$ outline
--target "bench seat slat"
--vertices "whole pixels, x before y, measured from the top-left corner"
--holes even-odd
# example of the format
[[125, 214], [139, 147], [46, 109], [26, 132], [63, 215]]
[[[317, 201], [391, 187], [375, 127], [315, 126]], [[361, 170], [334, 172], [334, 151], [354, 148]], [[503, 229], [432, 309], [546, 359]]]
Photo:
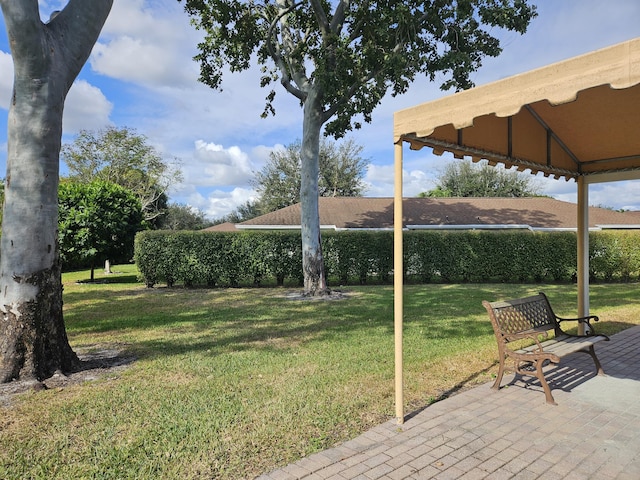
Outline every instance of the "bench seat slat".
[[[581, 337], [563, 336], [542, 342], [541, 343], [544, 351], [562, 357], [589, 347], [599, 342], [607, 339], [607, 337], [596, 335], [595, 336]], [[534, 345], [518, 350], [518, 352], [532, 352], [537, 349], [537, 345]]]

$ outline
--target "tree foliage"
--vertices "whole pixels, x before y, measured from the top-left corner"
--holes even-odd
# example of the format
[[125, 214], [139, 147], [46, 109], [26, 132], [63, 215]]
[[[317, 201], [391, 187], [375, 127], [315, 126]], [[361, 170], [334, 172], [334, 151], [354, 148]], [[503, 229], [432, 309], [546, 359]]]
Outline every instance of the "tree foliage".
[[541, 187], [535, 182], [535, 178], [531, 175], [498, 167], [492, 167], [486, 163], [478, 164], [473, 164], [469, 162], [454, 162], [447, 164], [439, 176], [435, 188], [419, 195], [423, 197], [520, 197], [539, 196]]
[[206, 218], [206, 213], [194, 207], [188, 205], [177, 203], [171, 203], [167, 206], [166, 213], [159, 219], [158, 226], [160, 229], [171, 230], [201, 230], [214, 224]]
[[[444, 2], [409, 0], [401, 2], [369, 2], [305, 0], [297, 2], [293, 0], [184, 0], [186, 10], [193, 18], [194, 25], [205, 33], [199, 46], [200, 80], [213, 88], [220, 88], [223, 72], [247, 70], [255, 61], [262, 66], [261, 86], [266, 87], [278, 82], [300, 102], [303, 111], [301, 208], [302, 247], [306, 294], [327, 291], [321, 247], [318, 200], [319, 142], [322, 131], [337, 138], [371, 120], [373, 111], [387, 93], [394, 95], [404, 93], [419, 74], [433, 80], [442, 73], [442, 88], [464, 89], [473, 86], [469, 75], [480, 67], [485, 56], [497, 56], [501, 51], [498, 39], [491, 34], [496, 26], [524, 34], [536, 10], [524, 0], [463, 0]], [[263, 115], [274, 114], [275, 90], [269, 90]]]
[[[318, 192], [320, 196], [347, 196], [352, 197], [362, 195], [366, 189], [364, 178], [369, 161], [360, 156], [363, 148], [350, 139], [338, 144], [323, 138], [320, 144], [319, 161]], [[272, 152], [269, 160], [262, 170], [256, 174], [254, 184], [260, 196], [259, 207], [263, 214], [300, 202], [302, 145], [299, 140], [282, 149]]]
[[256, 217], [263, 214], [261, 209], [260, 200], [256, 200], [250, 199], [236, 208], [234, 211], [212, 222], [217, 225], [225, 222], [234, 223], [239, 223]]
[[97, 262], [112, 261], [130, 261], [133, 257], [135, 234], [142, 229], [143, 217], [140, 202], [134, 194], [119, 185], [102, 181], [94, 181], [90, 183], [79, 183], [66, 181], [59, 185], [59, 235], [60, 255], [65, 267], [91, 266], [91, 277], [93, 281], [93, 270]]
[[133, 192], [141, 203], [145, 220], [152, 221], [164, 213], [167, 205], [167, 191], [171, 185], [182, 180], [181, 172], [177, 166], [166, 161], [154, 147], [148, 144], [146, 137], [127, 127], [108, 127], [102, 130], [96, 131], [82, 130], [71, 144], [62, 145], [61, 155], [69, 170], [69, 177], [73, 182], [89, 183], [97, 180], [117, 184]]
[[[497, 56], [501, 51], [499, 40], [493, 36], [492, 28], [497, 27], [524, 33], [535, 14], [535, 7], [528, 5], [526, 0], [465, 0], [445, 2], [410, 0], [399, 2], [355, 2], [343, 0], [334, 2], [279, 0], [242, 1], [238, 0], [184, 0], [186, 10], [193, 18], [195, 25], [205, 32], [205, 38], [199, 45], [200, 53], [195, 57], [201, 64], [201, 81], [214, 88], [220, 87], [224, 70], [227, 66], [232, 72], [248, 69], [256, 59], [263, 66], [262, 88], [279, 81], [288, 92], [304, 102], [310, 88], [317, 87], [321, 93], [323, 122], [333, 118], [327, 126], [327, 132], [339, 136], [360, 124], [352, 119], [361, 114], [368, 123], [374, 109], [388, 91], [395, 95], [405, 92], [417, 75], [423, 74], [433, 81], [438, 73], [444, 73], [443, 89], [464, 89], [474, 86], [469, 75], [480, 67], [485, 56]], [[276, 90], [270, 90], [264, 113], [275, 113], [273, 105]]]

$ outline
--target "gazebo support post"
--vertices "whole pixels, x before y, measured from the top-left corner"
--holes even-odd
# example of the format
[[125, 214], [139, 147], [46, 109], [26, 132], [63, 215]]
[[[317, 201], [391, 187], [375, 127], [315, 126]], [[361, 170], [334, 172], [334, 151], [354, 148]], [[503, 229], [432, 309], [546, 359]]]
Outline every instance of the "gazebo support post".
[[[577, 177], [577, 201], [578, 207], [577, 216], [577, 276], [578, 298], [578, 316], [585, 316], [589, 315], [589, 237], [588, 192], [589, 186], [584, 176]], [[578, 329], [580, 335], [584, 334], [584, 324], [580, 323]]]
[[403, 176], [402, 139], [395, 144], [394, 161], [395, 165], [394, 192], [394, 322], [395, 356], [395, 393], [396, 417], [399, 424], [404, 424], [403, 372], [403, 254]]

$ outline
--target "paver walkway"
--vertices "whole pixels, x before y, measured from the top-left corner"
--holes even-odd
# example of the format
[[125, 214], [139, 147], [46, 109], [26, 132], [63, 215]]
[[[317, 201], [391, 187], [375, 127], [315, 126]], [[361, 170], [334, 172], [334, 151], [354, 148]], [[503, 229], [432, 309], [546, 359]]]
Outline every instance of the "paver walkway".
[[[633, 327], [611, 337], [611, 341], [597, 343], [596, 350], [607, 376], [596, 376], [591, 358], [585, 354], [577, 353], [563, 359], [560, 365], [547, 367], [547, 377], [558, 406], [547, 405], [541, 386], [536, 380], [528, 382], [518, 379], [497, 392], [490, 389], [491, 383], [476, 387], [434, 404], [410, 416], [403, 425], [391, 420], [335, 448], [314, 454], [295, 463], [261, 476], [259, 480], [330, 479], [342, 480], [405, 479], [561, 479], [640, 480], [640, 327]], [[504, 376], [503, 386], [515, 377]]]

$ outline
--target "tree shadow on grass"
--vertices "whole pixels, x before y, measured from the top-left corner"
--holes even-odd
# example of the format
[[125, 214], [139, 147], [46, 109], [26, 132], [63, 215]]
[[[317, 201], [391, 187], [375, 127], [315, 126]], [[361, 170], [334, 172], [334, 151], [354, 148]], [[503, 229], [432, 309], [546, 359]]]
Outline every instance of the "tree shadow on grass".
[[134, 274], [130, 275], [114, 275], [112, 276], [104, 275], [97, 277], [92, 280], [89, 278], [77, 280], [76, 283], [83, 284], [93, 284], [97, 285], [102, 284], [129, 284], [134, 285], [139, 284], [138, 280], [137, 275]]
[[[118, 341], [119, 331], [126, 332], [127, 341], [133, 342], [122, 346], [121, 359], [89, 359], [85, 372], [93, 371], [91, 361], [113, 362], [116, 369], [135, 358], [151, 359], [200, 353], [213, 356], [252, 350], [286, 355], [306, 343], [350, 341], [350, 335], [366, 349], [378, 349], [380, 355], [386, 355], [382, 349], [393, 352], [393, 298], [388, 289], [377, 297], [366, 296], [359, 288], [353, 295], [338, 301], [327, 302], [290, 300], [285, 289], [261, 290], [259, 295], [250, 290], [223, 289], [205, 290], [162, 289], [110, 290], [106, 287], [97, 298], [95, 292], [71, 292], [65, 296], [66, 305], [72, 305], [69, 333], [70, 338], [114, 333], [110, 341]], [[525, 285], [518, 286], [486, 285], [473, 287], [459, 286], [427, 287], [413, 292], [405, 303], [405, 323], [407, 342], [419, 342], [428, 347], [435, 340], [475, 339], [493, 337], [490, 323], [480, 303], [484, 298], [494, 299], [496, 292], [506, 290], [526, 293], [537, 286]], [[436, 397], [440, 400], [466, 388], [494, 365], [490, 365]], [[614, 302], [608, 295], [600, 295], [600, 307]], [[139, 340], [129, 340], [139, 332], [150, 332], [156, 328], [158, 333], [141, 333]], [[562, 299], [569, 296], [563, 287], [556, 295]], [[367, 345], [368, 334], [373, 328], [372, 341]], [[470, 306], [478, 304], [477, 311], [469, 312]]]

